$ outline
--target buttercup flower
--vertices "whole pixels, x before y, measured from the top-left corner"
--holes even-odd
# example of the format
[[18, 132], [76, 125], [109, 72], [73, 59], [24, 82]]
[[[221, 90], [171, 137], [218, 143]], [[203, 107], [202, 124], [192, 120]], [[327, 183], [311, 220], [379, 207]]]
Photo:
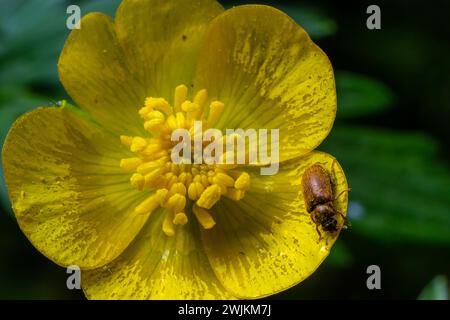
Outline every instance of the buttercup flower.
[[[285, 14], [271, 7], [256, 5], [238, 6], [226, 11], [214, 0], [123, 0], [113, 20], [100, 13], [87, 14], [81, 21], [81, 29], [72, 31], [66, 42], [58, 64], [60, 78], [65, 88], [80, 109], [67, 106], [39, 108], [20, 117], [12, 127], [3, 148], [4, 173], [14, 212], [21, 229], [35, 247], [50, 259], [61, 266], [78, 265], [82, 271], [82, 286], [87, 297], [93, 299], [214, 299], [263, 297], [289, 288], [311, 275], [326, 257], [339, 233], [322, 232], [321, 238], [306, 208], [302, 187], [302, 175], [307, 168], [319, 162], [330, 174], [334, 196], [347, 189], [345, 174], [332, 156], [314, 150], [331, 130], [336, 111], [336, 97], [333, 70], [328, 58], [310, 39], [305, 31]], [[279, 129], [279, 172], [274, 175], [260, 175], [260, 165], [196, 164], [176, 164], [170, 156], [174, 143], [170, 138], [174, 130], [185, 127], [192, 134], [194, 120], [202, 120], [206, 128], [216, 128], [224, 132], [228, 128]], [[348, 197], [344, 194], [333, 202], [336, 209], [345, 215]], [[339, 226], [344, 222], [337, 217]]]

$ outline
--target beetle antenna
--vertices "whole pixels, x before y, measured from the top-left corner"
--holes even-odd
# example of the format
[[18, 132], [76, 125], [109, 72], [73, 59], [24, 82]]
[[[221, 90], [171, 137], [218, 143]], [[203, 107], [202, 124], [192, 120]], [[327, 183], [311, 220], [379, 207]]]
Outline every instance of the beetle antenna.
[[338, 211], [336, 211], [343, 219], [344, 221], [343, 228], [347, 229], [348, 228], [352, 226], [351, 222], [348, 219], [342, 212]]
[[337, 195], [333, 200], [333, 201], [337, 200], [341, 195], [343, 195], [346, 191], [347, 193], [351, 191], [351, 188], [347, 188], [349, 189], [344, 190]]

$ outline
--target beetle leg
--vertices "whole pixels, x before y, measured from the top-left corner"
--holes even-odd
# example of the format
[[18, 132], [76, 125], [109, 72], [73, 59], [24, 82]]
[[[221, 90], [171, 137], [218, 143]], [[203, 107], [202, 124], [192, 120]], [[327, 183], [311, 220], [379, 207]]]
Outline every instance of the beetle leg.
[[315, 216], [314, 211], [310, 216], [312, 221], [317, 225], [318, 225], [318, 223]]
[[347, 217], [341, 212], [336, 210], [336, 211], [343, 219], [344, 223], [343, 227], [348, 228], [346, 227], [351, 227], [351, 223], [349, 222]]
[[319, 225], [317, 223], [316, 226], [316, 230], [319, 236], [319, 238], [318, 242], [320, 242], [322, 239], [322, 235], [319, 229]]
[[317, 221], [315, 215], [316, 214], [311, 214], [311, 219], [316, 225], [316, 230], [319, 236], [319, 238], [318, 242], [320, 242], [322, 238], [322, 235], [319, 229], [319, 225], [320, 225]]

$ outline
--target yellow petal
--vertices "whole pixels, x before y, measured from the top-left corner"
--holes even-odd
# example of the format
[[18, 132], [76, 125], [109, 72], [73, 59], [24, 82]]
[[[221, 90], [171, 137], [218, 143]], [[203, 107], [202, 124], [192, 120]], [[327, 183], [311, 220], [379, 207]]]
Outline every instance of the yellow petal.
[[[316, 228], [305, 208], [301, 179], [306, 168], [318, 162], [331, 173], [335, 195], [347, 189], [346, 179], [337, 161], [333, 167], [334, 158], [326, 154], [318, 152], [311, 152], [303, 157], [283, 163], [278, 174], [273, 176], [261, 176], [257, 170], [250, 171], [252, 184], [244, 198], [237, 202], [223, 198], [214, 208], [215, 227], [210, 230], [202, 230], [202, 238], [209, 261], [222, 285], [234, 295], [243, 298], [253, 298], [262, 297], [288, 289], [311, 275], [328, 255], [339, 233], [334, 236], [321, 232], [324, 236], [320, 242]], [[347, 208], [347, 194], [345, 193], [334, 201], [334, 207], [345, 215]], [[343, 218], [337, 218], [341, 226]]]
[[146, 94], [143, 86], [139, 84], [128, 68], [123, 52], [118, 42], [113, 21], [108, 16], [98, 13], [89, 13], [81, 19], [81, 29], [72, 31], [65, 44], [59, 59], [58, 68], [60, 79], [66, 90], [75, 102], [83, 109], [90, 113], [103, 126], [120, 134], [142, 135], [144, 132], [138, 110], [145, 100]]
[[231, 128], [257, 128], [279, 129], [280, 161], [300, 156], [314, 149], [328, 134], [335, 118], [336, 108], [335, 82], [332, 66], [327, 56], [311, 40], [305, 31], [284, 13], [271, 7], [256, 5], [236, 7], [225, 12], [212, 21], [205, 37], [204, 45], [199, 56], [198, 67], [195, 84], [196, 89], [206, 88], [210, 97], [221, 101], [226, 105], [219, 120], [214, 126], [220, 129]]
[[141, 193], [130, 186], [129, 182], [130, 176], [119, 167], [120, 159], [131, 155], [121, 145], [119, 140], [67, 109], [59, 108], [40, 108], [24, 115], [15, 122], [6, 139], [2, 152], [5, 179], [15, 215], [22, 231], [37, 249], [50, 259], [62, 266], [77, 265], [83, 268], [92, 268], [104, 265], [119, 255], [133, 239], [147, 220], [148, 215], [134, 215], [133, 210], [143, 199]]
[[173, 92], [176, 87], [181, 84], [191, 85], [193, 80], [196, 62], [201, 42], [208, 24], [212, 19], [224, 10], [215, 0], [123, 0], [116, 13], [116, 24], [118, 38], [124, 49], [131, 72], [147, 89], [147, 96], [164, 97], [170, 104], [175, 104]]
[[114, 261], [103, 268], [83, 272], [83, 288], [86, 295], [89, 299], [226, 299], [232, 298], [219, 283], [210, 266], [207, 258], [202, 248], [198, 230], [199, 226], [190, 220], [186, 225], [178, 228], [172, 237], [168, 237], [163, 233], [162, 226], [166, 212], [160, 210], [155, 212], [152, 217], [135, 240], [125, 252]]

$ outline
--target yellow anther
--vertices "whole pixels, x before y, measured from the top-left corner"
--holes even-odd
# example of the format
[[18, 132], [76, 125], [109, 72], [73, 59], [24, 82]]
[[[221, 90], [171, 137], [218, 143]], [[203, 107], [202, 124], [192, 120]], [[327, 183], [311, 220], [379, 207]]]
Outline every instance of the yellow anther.
[[182, 109], [186, 114], [186, 123], [187, 127], [191, 127], [191, 134], [193, 134], [193, 126], [192, 128], [193, 122], [196, 118], [199, 112], [200, 108], [196, 103], [193, 103], [189, 101], [185, 101], [182, 105]]
[[159, 205], [160, 205], [162, 208], [167, 200], [168, 190], [166, 189], [158, 189], [156, 193]]
[[141, 174], [145, 175], [155, 170], [156, 169], [160, 169], [161, 165], [161, 163], [157, 161], [149, 161], [151, 162], [146, 162], [142, 164], [137, 167], [136, 172]]
[[178, 181], [177, 176], [176, 176], [171, 172], [167, 173], [166, 172], [167, 183], [166, 188], [169, 189], [170, 189], [172, 185]]
[[178, 177], [178, 181], [184, 184], [185, 184], [187, 175], [189, 173], [185, 172], [181, 172]]
[[194, 201], [199, 199], [202, 193], [205, 189], [203, 185], [199, 182], [194, 182], [189, 185], [188, 192], [189, 199], [190, 199]]
[[180, 172], [185, 172], [188, 168], [189, 170], [189, 165], [187, 164], [181, 163], [180, 165], [179, 163], [179, 168]]
[[184, 183], [186, 185], [184, 186], [189, 186], [191, 184], [193, 179], [192, 174], [188, 172], [186, 175], [186, 179]]
[[168, 117], [166, 121], [167, 126], [172, 130], [178, 129], [177, 128], [177, 121], [174, 115], [172, 115]]
[[158, 207], [159, 203], [157, 195], [153, 194], [155, 195], [153, 195], [149, 197], [141, 203], [135, 208], [135, 213], [138, 214], [148, 214], [150, 213]]
[[242, 172], [235, 182], [234, 186], [236, 189], [247, 190], [249, 189], [250, 185], [250, 177], [248, 173], [246, 172]]
[[233, 187], [235, 184], [235, 182], [233, 178], [228, 175], [224, 173], [217, 173], [213, 178], [213, 183], [227, 187]]
[[141, 174], [135, 173], [131, 176], [130, 181], [131, 185], [139, 190], [142, 190], [144, 186], [145, 182], [145, 179]]
[[164, 131], [165, 120], [163, 119], [154, 118], [154, 119], [149, 120], [144, 123], [144, 129], [152, 133], [157, 133], [161, 131]]
[[206, 175], [202, 174], [199, 176], [201, 177], [201, 181], [202, 185], [206, 188], [210, 185], [210, 181], [209, 183], [208, 178]]
[[156, 119], [165, 120], [165, 117], [163, 113], [155, 110], [155, 111], [148, 112], [144, 117], [145, 120], [149, 120]]
[[125, 170], [129, 172], [134, 172], [138, 166], [139, 166], [142, 164], [142, 160], [139, 158], [124, 158], [126, 159], [121, 159], [120, 163], [120, 167]]
[[188, 195], [189, 199], [194, 200], [194, 201], [198, 199], [197, 191], [196, 186], [195, 187], [196, 182], [194, 182], [190, 184], [188, 188]]
[[162, 150], [162, 146], [159, 144], [158, 144], [152, 143], [154, 144], [149, 144], [145, 149], [141, 151], [141, 154], [144, 156], [151, 156], [161, 151]]
[[186, 188], [184, 184], [180, 182], [177, 182], [172, 185], [169, 191], [169, 196], [171, 196], [175, 194], [181, 194], [179, 195], [185, 196], [186, 194]]
[[180, 85], [175, 88], [174, 102], [174, 108], [175, 112], [180, 112], [181, 110], [181, 105], [186, 101], [188, 92], [188, 88], [184, 85]]
[[216, 223], [208, 211], [196, 205], [195, 204], [192, 208], [195, 216], [204, 229], [210, 229], [214, 227]]
[[181, 107], [182, 111], [186, 112], [186, 113], [190, 112], [194, 112], [194, 111], [198, 110], [198, 105], [195, 104], [190, 101], [185, 101], [182, 105]]
[[209, 127], [213, 127], [214, 123], [215, 125], [216, 123], [220, 117], [224, 108], [224, 104], [222, 102], [218, 101], [215, 101], [211, 103], [209, 109], [209, 113], [207, 121], [207, 126]]
[[160, 167], [155, 169], [149, 173], [148, 173], [144, 176], [145, 180], [145, 185], [146, 187], [150, 187], [154, 185], [160, 178], [163, 173], [163, 168]]
[[[169, 178], [169, 180], [173, 178], [174, 176], [175, 178], [176, 179], [177, 179], [176, 175], [172, 172], [167, 172], [165, 175], [168, 180]], [[176, 180], [175, 182], [177, 182]]]
[[184, 128], [185, 126], [185, 117], [183, 113], [181, 112], [177, 112], [176, 115], [176, 124], [177, 128]]
[[146, 107], [142, 107], [139, 111], [140, 112], [138, 112], [141, 117], [145, 119], [146, 115], [150, 112], [153, 111], [151, 110], [153, 109], [148, 106], [144, 106]]
[[185, 225], [188, 221], [188, 219], [185, 213], [181, 212], [176, 214], [173, 220], [173, 224], [178, 225]]
[[186, 203], [186, 197], [179, 194], [175, 194], [171, 196], [170, 196], [166, 203], [166, 207], [169, 209], [170, 209], [175, 212], [181, 212], [184, 210]]
[[147, 146], [147, 142], [144, 138], [140, 137], [134, 137], [131, 144], [130, 149], [133, 152], [137, 152], [141, 151]]
[[124, 135], [121, 135], [120, 138], [122, 144], [128, 147], [130, 147], [132, 143], [133, 137]]
[[174, 236], [175, 234], [175, 232], [173, 224], [174, 214], [172, 211], [168, 211], [166, 214], [163, 224], [162, 228], [164, 233], [168, 236]]
[[145, 182], [144, 186], [147, 188], [153, 189], [164, 188], [167, 184], [167, 179], [162, 175], [156, 175], [158, 176], [150, 177], [152, 176], [145, 177]]
[[197, 116], [201, 115], [203, 112], [206, 103], [208, 98], [208, 94], [206, 89], [201, 89], [203, 90], [198, 91], [196, 95], [195, 94], [194, 103], [196, 104], [200, 107], [199, 108]]
[[225, 194], [226, 197], [232, 200], [237, 201], [241, 200], [244, 196], [245, 195], [245, 191], [237, 189], [230, 188], [226, 191], [228, 192]]
[[163, 98], [153, 98], [149, 97], [151, 98], [147, 98], [145, 102], [146, 107], [148, 107], [152, 109], [161, 111], [168, 115], [170, 115], [174, 112], [173, 111], [168, 102]]
[[221, 190], [220, 186], [216, 185], [211, 185], [205, 189], [196, 203], [198, 206], [207, 209], [209, 209], [215, 205], [218, 200], [219, 202], [221, 195]]
[[157, 161], [161, 162], [166, 160], [169, 158], [166, 150], [162, 150], [154, 154], [149, 154], [145, 153], [145, 154], [141, 152], [141, 155], [145, 156], [145, 160], [148, 161]]

